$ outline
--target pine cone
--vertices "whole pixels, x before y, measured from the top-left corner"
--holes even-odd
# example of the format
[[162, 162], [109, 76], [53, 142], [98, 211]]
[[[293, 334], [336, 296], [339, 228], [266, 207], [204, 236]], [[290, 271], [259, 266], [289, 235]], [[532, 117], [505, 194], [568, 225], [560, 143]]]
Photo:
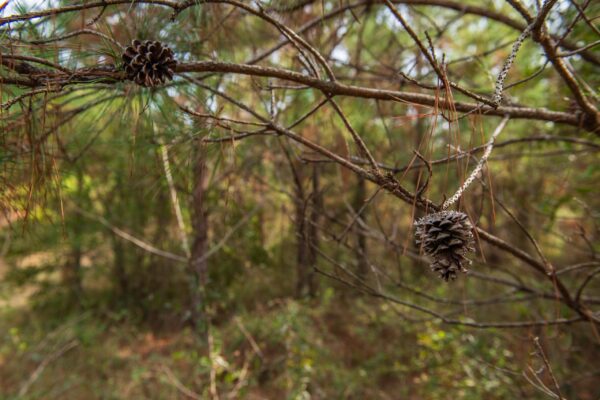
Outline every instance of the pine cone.
[[127, 75], [127, 79], [133, 81], [139, 85], [149, 87], [157, 86], [163, 84], [168, 80], [173, 80], [173, 69], [177, 62], [171, 49], [163, 45], [157, 41], [148, 41], [142, 42], [136, 39], [132, 41], [132, 45], [128, 47], [123, 54], [122, 58], [125, 64], [124, 68]]
[[461, 212], [451, 211], [444, 211], [437, 213], [428, 215], [415, 222], [417, 239], [416, 243], [421, 245], [426, 255], [433, 259], [430, 265], [432, 270], [439, 273], [440, 277], [446, 281], [455, 279], [458, 271], [467, 272], [465, 264], [469, 265], [472, 262], [466, 258], [464, 254], [474, 251], [474, 243], [472, 231], [472, 226], [467, 215]]

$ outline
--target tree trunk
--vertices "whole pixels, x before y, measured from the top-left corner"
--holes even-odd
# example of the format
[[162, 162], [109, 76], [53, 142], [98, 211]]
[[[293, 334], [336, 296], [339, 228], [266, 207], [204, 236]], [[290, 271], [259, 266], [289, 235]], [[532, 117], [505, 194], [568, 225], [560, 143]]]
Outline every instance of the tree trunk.
[[[82, 251], [80, 243], [77, 243], [80, 239], [75, 239], [65, 265], [65, 283], [73, 297], [75, 297], [80, 302], [82, 294], [81, 269], [81, 263]], [[75, 227], [74, 236], [79, 234], [79, 229]]]
[[301, 181], [299, 170], [294, 167], [296, 177], [295, 181], [296, 197], [294, 202], [295, 210], [296, 235], [297, 239], [297, 258], [296, 269], [297, 273], [296, 288], [296, 297], [300, 298], [308, 294], [309, 283], [310, 277], [308, 273], [310, 266], [310, 250], [307, 232], [307, 220], [306, 215], [307, 203]]
[[[112, 242], [113, 262], [112, 273], [116, 291], [119, 295], [120, 299], [124, 300], [125, 304], [129, 304], [131, 294], [126, 265], [127, 265], [127, 248], [123, 242], [123, 239], [111, 233], [110, 237]], [[122, 174], [116, 175], [116, 182], [111, 194], [107, 196], [106, 201], [111, 203], [108, 204], [106, 217], [108, 220], [123, 221], [125, 212], [124, 209], [126, 195], [123, 191], [123, 183]]]
[[[356, 249], [355, 251], [357, 259], [357, 275], [362, 279], [366, 278], [369, 269], [367, 257], [367, 238], [363, 229], [358, 221], [354, 223], [354, 230], [356, 233]], [[367, 206], [361, 211], [364, 206], [367, 199], [366, 192], [366, 183], [365, 179], [359, 178], [357, 184], [354, 202], [354, 209], [356, 213], [360, 213], [360, 215], [356, 217], [366, 222], [367, 216]]]
[[318, 238], [318, 226], [322, 207], [322, 203], [319, 186], [319, 174], [316, 165], [313, 169], [312, 180], [312, 192], [310, 197], [307, 197], [302, 186], [300, 169], [298, 164], [294, 168], [296, 189], [295, 212], [297, 244], [297, 270], [296, 297], [315, 297], [317, 290], [317, 286], [315, 268], [317, 258]]
[[[82, 249], [83, 221], [80, 213], [74, 213], [71, 219], [71, 227], [70, 232], [72, 236], [70, 241], [71, 247], [64, 266], [63, 278], [64, 282], [72, 296], [76, 298], [78, 302], [81, 301], [83, 292], [82, 287], [81, 267]], [[78, 167], [76, 172], [77, 186], [77, 201], [82, 202], [84, 188], [83, 187], [83, 171]]]
[[295, 220], [297, 243], [296, 284], [296, 297], [300, 298], [308, 295], [312, 297], [316, 295], [315, 265], [317, 257], [316, 250], [316, 246], [318, 246], [317, 229], [321, 209], [321, 202], [319, 186], [319, 175], [316, 165], [313, 170], [312, 181], [312, 196], [307, 197], [303, 185], [303, 165], [293, 160], [287, 147], [280, 143], [289, 165], [293, 177], [295, 198], [294, 197]]
[[203, 258], [207, 251], [208, 239], [208, 213], [206, 205], [206, 188], [208, 173], [206, 162], [206, 156], [204, 146], [199, 140], [196, 145], [193, 168], [192, 213], [192, 225], [193, 231], [190, 262], [189, 265], [193, 283], [192, 288], [192, 321], [199, 333], [206, 333], [206, 286], [208, 275], [208, 262]]
[[317, 262], [318, 255], [317, 252], [319, 245], [318, 229], [323, 208], [323, 201], [322, 194], [320, 190], [319, 168], [316, 163], [313, 167], [312, 185], [311, 208], [308, 231], [309, 247], [309, 261], [310, 265], [308, 285], [309, 285], [309, 294], [312, 298], [316, 295], [318, 288], [317, 276], [315, 269]]
[[117, 291], [122, 299], [127, 299], [129, 295], [128, 290], [128, 283], [126, 270], [125, 266], [126, 260], [125, 250], [124, 245], [121, 238], [117, 237], [116, 235], [112, 235], [113, 258], [113, 275], [116, 286]]

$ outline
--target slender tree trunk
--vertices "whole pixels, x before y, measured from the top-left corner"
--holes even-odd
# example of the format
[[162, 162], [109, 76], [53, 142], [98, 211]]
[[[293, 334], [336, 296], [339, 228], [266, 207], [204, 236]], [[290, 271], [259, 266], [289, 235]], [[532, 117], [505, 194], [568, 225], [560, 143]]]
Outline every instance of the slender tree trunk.
[[310, 200], [306, 196], [302, 183], [302, 171], [301, 166], [293, 162], [290, 157], [289, 162], [294, 176], [295, 192], [296, 197], [294, 202], [295, 210], [295, 222], [297, 242], [297, 258], [296, 269], [297, 273], [296, 288], [296, 297], [300, 298], [314, 295], [315, 290], [314, 281], [313, 261], [315, 260], [314, 249], [311, 248], [311, 233], [309, 215]]
[[[357, 275], [363, 279], [367, 276], [369, 268], [367, 257], [367, 238], [364, 231], [357, 221], [354, 225], [354, 229], [356, 233], [356, 246], [357, 268]], [[366, 192], [366, 183], [365, 179], [359, 178], [357, 184], [355, 195], [354, 208], [355, 212], [360, 214], [359, 218], [366, 222], [367, 216], [367, 211], [368, 207], [366, 207], [361, 211], [362, 207], [364, 206], [367, 199]]]
[[318, 170], [313, 168], [312, 183], [312, 195], [309, 199], [306, 194], [303, 185], [303, 166], [299, 163], [294, 161], [285, 145], [281, 145], [291, 170], [293, 177], [295, 197], [294, 201], [295, 217], [295, 223], [297, 242], [296, 285], [296, 297], [315, 296], [317, 288], [316, 284], [314, 267], [317, 259], [316, 246], [318, 246], [317, 229], [321, 207]]
[[297, 236], [297, 259], [296, 268], [297, 272], [296, 289], [296, 296], [300, 298], [308, 294], [309, 280], [310, 278], [308, 272], [310, 265], [310, 250], [307, 232], [307, 204], [299, 175], [299, 171], [295, 171], [298, 178], [296, 181], [296, 198], [294, 202], [295, 208], [296, 238]]
[[[112, 269], [113, 281], [116, 286], [116, 291], [123, 300], [128, 304], [131, 296], [126, 266], [127, 260], [127, 249], [121, 238], [111, 233], [113, 257], [113, 265]], [[106, 217], [108, 220], [121, 220], [124, 216], [124, 212], [123, 207], [125, 203], [125, 195], [123, 192], [123, 182], [122, 175], [118, 174], [116, 178], [115, 186], [110, 196], [108, 196], [106, 201], [110, 201], [109, 212]]]
[[[77, 242], [81, 239], [74, 239], [72, 247], [65, 266], [66, 269], [65, 274], [65, 282], [73, 296], [79, 300], [81, 300], [82, 293], [81, 270], [81, 261], [82, 253], [81, 244]], [[78, 236], [80, 230], [76, 224], [73, 232], [74, 236]]]
[[323, 201], [322, 194], [320, 190], [320, 183], [319, 168], [317, 164], [313, 165], [312, 185], [311, 208], [308, 231], [309, 249], [309, 262], [310, 266], [308, 283], [309, 289], [309, 294], [312, 298], [316, 295], [318, 288], [318, 283], [315, 269], [318, 257], [317, 251], [319, 247], [318, 229], [323, 209]]
[[297, 245], [297, 272], [296, 293], [297, 297], [302, 297], [306, 296], [313, 297], [317, 294], [317, 285], [315, 269], [317, 258], [317, 251], [319, 242], [318, 237], [318, 226], [321, 214], [322, 206], [322, 202], [319, 185], [319, 175], [317, 167], [314, 167], [312, 177], [312, 192], [310, 197], [307, 197], [302, 186], [301, 181], [300, 169], [296, 165], [295, 170], [296, 178], [296, 197], [295, 206]]
[[[74, 213], [71, 220], [71, 246], [64, 268], [64, 282], [73, 296], [80, 302], [83, 293], [82, 286], [81, 268], [82, 248], [82, 238], [83, 232], [82, 230], [84, 221], [79, 213]], [[83, 197], [83, 171], [78, 167], [76, 172], [77, 186], [77, 198], [80, 202]]]
[[206, 323], [206, 286], [208, 275], [208, 262], [203, 258], [206, 253], [208, 244], [208, 213], [206, 205], [206, 186], [208, 174], [205, 150], [202, 143], [199, 140], [196, 145], [193, 169], [192, 214], [192, 225], [193, 231], [190, 262], [190, 273], [193, 279], [192, 292], [192, 314], [193, 322], [199, 332], [205, 332]]
[[121, 238], [117, 237], [116, 235], [112, 235], [113, 261], [113, 273], [114, 281], [116, 282], [117, 290], [121, 298], [127, 298], [129, 294], [128, 293], [128, 283], [126, 270], [125, 265], [126, 261], [124, 245]]

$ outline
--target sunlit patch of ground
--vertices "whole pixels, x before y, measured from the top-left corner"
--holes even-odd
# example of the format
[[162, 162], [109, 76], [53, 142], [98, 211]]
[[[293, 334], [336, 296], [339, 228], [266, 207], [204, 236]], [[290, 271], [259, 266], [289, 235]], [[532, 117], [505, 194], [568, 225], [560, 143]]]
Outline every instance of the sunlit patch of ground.
[[[6, 260], [0, 257], [0, 282], [4, 281], [11, 268], [25, 269], [42, 265], [53, 261], [56, 257], [53, 252], [37, 252], [23, 257], [14, 265], [9, 265]], [[36, 290], [35, 284], [38, 282], [33, 282], [33, 284], [23, 285], [18, 290], [14, 290], [9, 293], [5, 290], [0, 297], [0, 309], [6, 307], [13, 308], [17, 308], [26, 306], [30, 297]], [[57, 279], [57, 273], [50, 274], [44, 273], [39, 275], [37, 280], [46, 280]]]

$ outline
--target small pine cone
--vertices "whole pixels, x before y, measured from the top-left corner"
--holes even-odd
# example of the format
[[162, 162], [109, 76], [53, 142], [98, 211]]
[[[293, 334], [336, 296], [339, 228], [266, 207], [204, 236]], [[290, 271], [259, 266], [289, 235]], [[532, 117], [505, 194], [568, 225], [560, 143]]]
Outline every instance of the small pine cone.
[[473, 228], [466, 214], [455, 211], [444, 211], [437, 213], [428, 215], [415, 222], [416, 230], [416, 243], [421, 245], [426, 255], [432, 259], [431, 268], [433, 271], [439, 273], [440, 277], [446, 281], [455, 279], [458, 271], [467, 272], [465, 265], [472, 262], [465, 257], [466, 253], [474, 251], [474, 241], [472, 231]]
[[169, 48], [156, 41], [148, 41], [142, 42], [136, 39], [132, 43], [125, 51], [122, 56], [124, 63], [124, 67], [128, 80], [132, 80], [139, 85], [147, 87], [159, 86], [168, 80], [172, 80], [174, 72], [173, 70], [177, 62], [174, 58], [173, 51]]

